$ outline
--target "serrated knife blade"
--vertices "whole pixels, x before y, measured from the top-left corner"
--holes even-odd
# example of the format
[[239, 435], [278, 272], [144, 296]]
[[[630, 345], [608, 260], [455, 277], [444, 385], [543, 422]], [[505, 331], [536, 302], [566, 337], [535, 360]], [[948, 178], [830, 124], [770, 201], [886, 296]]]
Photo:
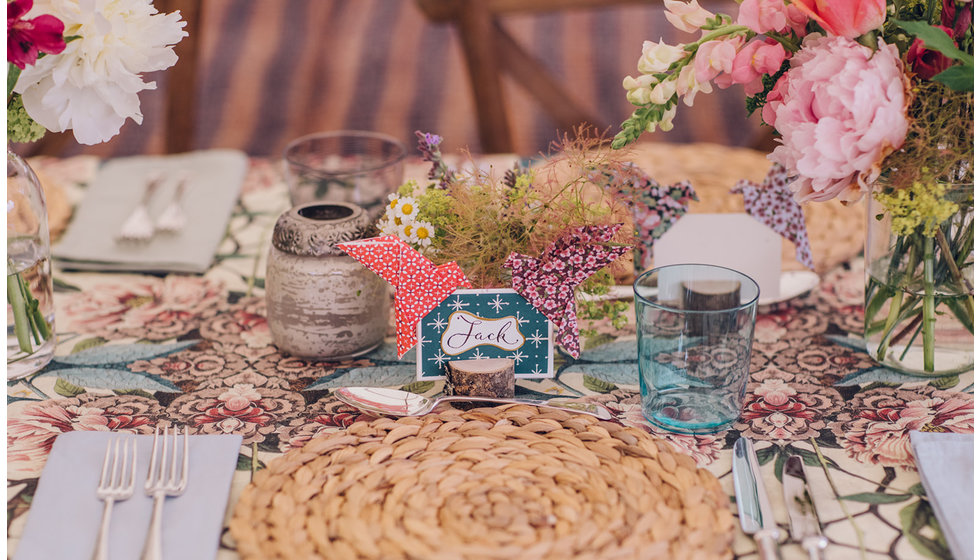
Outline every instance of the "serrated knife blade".
[[747, 534], [752, 535], [758, 546], [760, 558], [764, 560], [781, 560], [781, 554], [778, 546], [779, 530], [774, 521], [771, 506], [762, 479], [757, 457], [751, 440], [741, 436], [735, 443], [733, 453], [733, 477], [737, 507], [742, 530]]
[[790, 532], [793, 539], [801, 544], [808, 553], [810, 560], [823, 560], [823, 550], [828, 546], [828, 540], [822, 533], [814, 502], [807, 481], [802, 458], [797, 455], [793, 455], [784, 463], [782, 480], [784, 498], [790, 521]]

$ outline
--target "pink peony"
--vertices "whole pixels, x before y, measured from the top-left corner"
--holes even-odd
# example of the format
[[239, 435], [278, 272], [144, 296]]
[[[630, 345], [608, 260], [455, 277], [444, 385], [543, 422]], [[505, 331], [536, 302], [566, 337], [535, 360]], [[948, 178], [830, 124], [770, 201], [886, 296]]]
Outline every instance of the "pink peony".
[[771, 31], [783, 33], [790, 29], [799, 36], [803, 36], [808, 18], [801, 10], [792, 4], [788, 5], [782, 0], [743, 0], [739, 7], [737, 23], [747, 27], [757, 33], [761, 34]]
[[818, 22], [820, 26], [830, 34], [852, 39], [881, 26], [885, 22], [886, 0], [792, 0], [794, 6], [811, 18]]
[[791, 60], [791, 67], [781, 79], [764, 114], [772, 119], [771, 123], [779, 134], [781, 143], [769, 157], [772, 162], [781, 164], [798, 177], [790, 186], [798, 202], [827, 200], [837, 197], [846, 204], [859, 201], [879, 174], [882, 159], [903, 144], [908, 127], [906, 115], [907, 102], [905, 94], [907, 83], [897, 48], [880, 41], [877, 52], [843, 37], [812, 34], [803, 41], [803, 47]]

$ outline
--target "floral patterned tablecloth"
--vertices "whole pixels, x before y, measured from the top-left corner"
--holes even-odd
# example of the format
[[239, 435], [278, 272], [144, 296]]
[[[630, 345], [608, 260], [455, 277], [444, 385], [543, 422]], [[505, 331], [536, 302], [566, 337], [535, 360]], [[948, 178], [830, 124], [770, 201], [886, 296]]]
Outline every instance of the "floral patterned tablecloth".
[[[158, 421], [189, 425], [193, 433], [236, 433], [244, 437], [231, 505], [249, 481], [252, 471], [323, 432], [341, 429], [361, 416], [334, 399], [330, 390], [345, 385], [393, 386], [433, 395], [442, 391], [442, 382], [415, 382], [413, 352], [398, 360], [393, 339], [368, 356], [338, 363], [310, 361], [281, 355], [272, 344], [265, 318], [263, 287], [265, 258], [275, 218], [288, 207], [288, 197], [273, 161], [254, 159], [212, 270], [201, 276], [79, 273], [56, 271], [57, 355], [48, 368], [24, 380], [7, 382], [8, 544], [15, 549], [47, 454], [57, 434], [75, 430], [106, 430], [151, 433]], [[911, 430], [973, 433], [973, 372], [941, 379], [917, 379], [879, 368], [847, 335], [862, 329], [862, 261], [856, 260], [826, 274], [819, 287], [801, 298], [759, 309], [747, 396], [742, 418], [729, 432], [704, 436], [675, 435], [649, 428], [640, 415], [634, 333], [599, 324], [579, 359], [558, 355], [555, 380], [520, 380], [517, 394], [531, 398], [584, 395], [608, 405], [624, 423], [649, 429], [717, 475], [731, 495], [731, 447], [741, 434], [755, 439], [777, 522], [788, 527], [777, 474], [788, 455], [803, 455], [822, 522], [832, 543], [827, 558], [914, 558], [949, 556], [912, 458], [908, 435]], [[99, 162], [89, 157], [33, 162], [78, 201]], [[755, 557], [755, 542], [738, 532], [735, 548], [737, 558]], [[218, 558], [236, 558], [233, 540], [225, 533]], [[798, 545], [785, 541], [782, 552], [787, 559], [806, 556]]]

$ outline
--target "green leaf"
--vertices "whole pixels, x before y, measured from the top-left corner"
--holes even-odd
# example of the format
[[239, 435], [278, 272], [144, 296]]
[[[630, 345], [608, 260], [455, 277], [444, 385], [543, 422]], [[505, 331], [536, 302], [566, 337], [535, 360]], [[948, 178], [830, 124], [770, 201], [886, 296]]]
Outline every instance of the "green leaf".
[[122, 389], [120, 390], [115, 390], [114, 393], [118, 395], [132, 395], [152, 399], [155, 397], [151, 394], [141, 389]]
[[928, 527], [937, 535], [943, 535], [932, 511], [926, 502], [919, 500], [903, 508], [899, 513], [900, 520], [903, 534], [918, 552], [930, 558], [950, 558], [951, 554], [942, 538], [936, 539], [930, 539], [921, 534], [922, 530]]
[[72, 398], [77, 396], [86, 392], [84, 388], [75, 385], [61, 378], [56, 380], [54, 388], [55, 392], [60, 395], [65, 397]]
[[922, 21], [905, 21], [893, 19], [893, 23], [897, 26], [912, 34], [923, 41], [925, 48], [939, 52], [952, 59], [959, 60], [972, 66], [973, 60], [972, 56], [960, 50], [956, 45], [952, 38], [948, 36], [945, 32]]
[[[250, 471], [252, 468], [252, 458], [244, 454], [240, 453], [237, 461], [236, 470], [241, 471]], [[257, 470], [264, 469], [266, 466], [261, 460], [257, 460]]]
[[776, 456], [780, 449], [777, 445], [773, 445], [757, 451], [757, 458], [760, 465], [766, 464]]
[[75, 344], [71, 351], [72, 354], [105, 345], [108, 341], [104, 338], [100, 337], [94, 337], [92, 338], [85, 339]]
[[421, 395], [431, 390], [435, 385], [435, 381], [416, 381], [402, 386], [401, 390]]
[[867, 492], [841, 496], [841, 500], [846, 500], [871, 504], [887, 504], [898, 503], [907, 500], [913, 496], [913, 494], [890, 494], [870, 492]]
[[7, 98], [9, 98], [17, 81], [22, 70], [14, 64], [8, 62], [7, 92]]
[[943, 390], [950, 389], [956, 386], [959, 381], [959, 376], [957, 375], [948, 376], [934, 379], [928, 384], [938, 389]]
[[972, 62], [968, 64], [952, 66], [944, 71], [934, 76], [931, 81], [937, 81], [946, 85], [951, 89], [957, 91], [973, 91], [973, 86], [974, 68]]
[[589, 375], [583, 375], [583, 383], [585, 388], [593, 392], [605, 394], [614, 391], [618, 387], [614, 384]]

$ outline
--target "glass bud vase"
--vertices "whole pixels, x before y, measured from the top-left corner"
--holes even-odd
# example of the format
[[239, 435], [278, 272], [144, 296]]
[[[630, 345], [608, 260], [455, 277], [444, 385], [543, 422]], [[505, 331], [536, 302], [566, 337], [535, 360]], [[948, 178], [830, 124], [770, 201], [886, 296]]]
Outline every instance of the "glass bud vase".
[[48, 218], [44, 194], [39, 179], [25, 160], [8, 149], [7, 196], [7, 379], [16, 379], [35, 373], [51, 361], [55, 347], [54, 311]]
[[865, 252], [865, 344], [870, 356], [884, 366], [913, 375], [930, 377], [947, 376], [973, 368], [974, 275], [973, 270], [974, 205], [973, 185], [949, 185], [936, 204], [925, 214], [945, 217], [937, 224], [916, 225], [913, 229], [908, 222], [894, 218], [877, 199], [869, 199], [868, 230]]

